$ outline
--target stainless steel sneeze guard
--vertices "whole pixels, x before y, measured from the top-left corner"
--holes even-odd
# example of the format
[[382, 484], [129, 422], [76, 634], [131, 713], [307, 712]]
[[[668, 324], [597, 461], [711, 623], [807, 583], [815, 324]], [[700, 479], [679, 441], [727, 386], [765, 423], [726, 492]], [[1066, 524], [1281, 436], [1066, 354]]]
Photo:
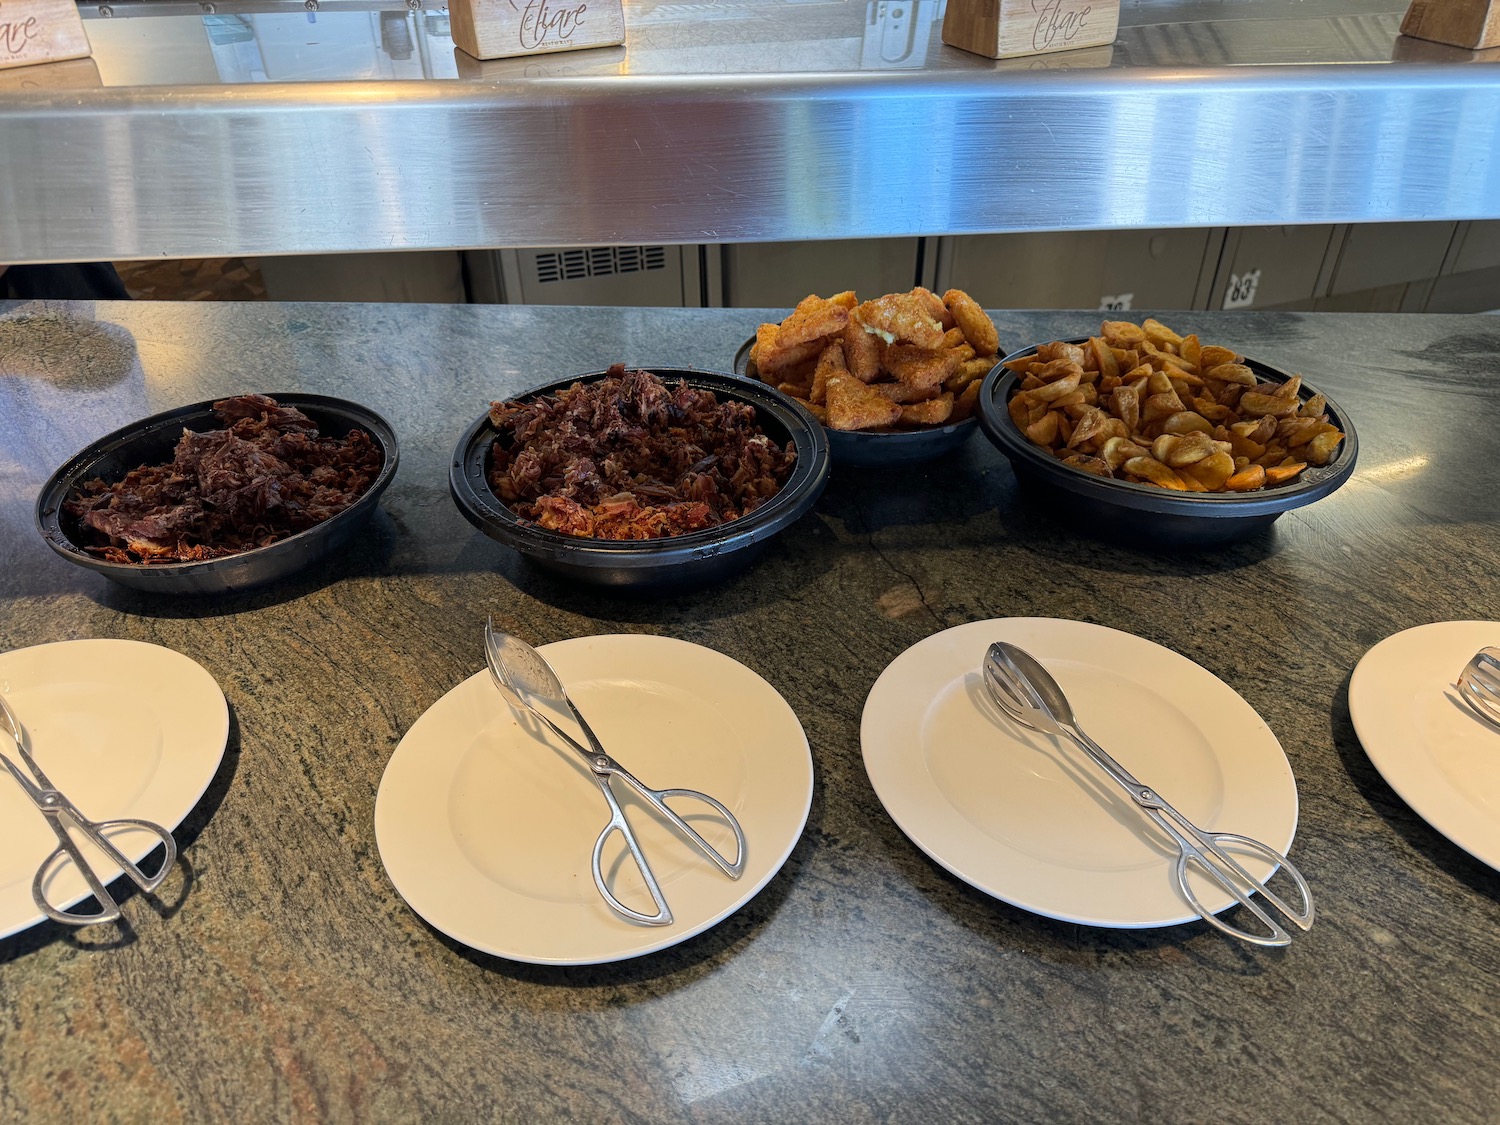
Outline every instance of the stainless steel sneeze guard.
[[[1400, 0], [1274, 0], [1206, 5], [1192, 0], [1126, 1], [1115, 46], [995, 63], [942, 45], [938, 4], [744, 3], [627, 6], [627, 46], [480, 64], [453, 50], [442, 11], [274, 4], [127, 4], [85, 9], [101, 85], [51, 90], [17, 70], [0, 77], [0, 262], [459, 247], [813, 239], [1058, 229], [1500, 218], [1500, 70], [1464, 52], [1399, 38]], [[219, 44], [226, 25], [243, 43]], [[367, 41], [351, 54], [349, 28]]]

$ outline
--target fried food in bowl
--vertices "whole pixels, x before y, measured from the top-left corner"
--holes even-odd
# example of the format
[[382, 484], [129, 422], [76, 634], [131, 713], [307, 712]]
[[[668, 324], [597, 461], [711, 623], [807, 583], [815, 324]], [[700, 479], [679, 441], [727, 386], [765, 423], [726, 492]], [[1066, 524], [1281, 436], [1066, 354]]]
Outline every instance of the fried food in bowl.
[[1141, 325], [1107, 320], [1097, 336], [1045, 343], [1007, 357], [985, 381], [979, 403], [981, 427], [1028, 486], [1037, 485], [1061, 515], [1100, 535], [1155, 546], [1207, 545], [1245, 537], [1267, 526], [1281, 514], [1330, 494], [1352, 474], [1358, 442], [1345, 414], [1300, 378], [1223, 346], [1203, 344], [1150, 319]]
[[975, 431], [975, 411], [981, 381], [998, 360], [999, 337], [992, 320], [969, 295], [955, 288], [940, 297], [921, 286], [908, 292], [887, 294], [861, 302], [853, 290], [825, 298], [809, 294], [781, 323], [763, 323], [736, 359], [736, 369], [773, 386], [802, 405], [827, 428], [835, 462], [860, 465], [902, 464], [936, 457], [966, 440]]

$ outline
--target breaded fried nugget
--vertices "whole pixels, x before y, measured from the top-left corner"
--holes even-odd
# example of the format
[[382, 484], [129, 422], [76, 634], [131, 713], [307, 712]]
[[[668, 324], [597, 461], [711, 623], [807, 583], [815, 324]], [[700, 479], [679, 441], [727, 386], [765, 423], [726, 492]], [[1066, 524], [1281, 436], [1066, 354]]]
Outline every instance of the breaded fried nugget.
[[903, 406], [900, 421], [904, 425], [941, 425], [950, 419], [954, 403], [954, 396], [950, 393], [945, 393], [937, 397], [918, 403]]
[[783, 382], [800, 383], [810, 385], [815, 372], [818, 352], [808, 358], [780, 369], [776, 374], [776, 380]]
[[797, 396], [791, 396], [801, 406], [806, 409], [822, 424], [826, 426], [828, 422], [828, 414], [826, 406], [813, 403], [808, 399]]
[[994, 356], [959, 361], [957, 369], [953, 375], [944, 380], [943, 386], [945, 390], [960, 392], [971, 383], [983, 379], [993, 367], [996, 361]]
[[851, 311], [858, 304], [858, 300], [855, 291], [849, 290], [834, 295], [828, 299], [830, 303], [840, 306]]
[[978, 400], [983, 380], [976, 380], [969, 383], [967, 387], [956, 397], [951, 415], [949, 420], [953, 422], [961, 421], [973, 416], [977, 409]]
[[760, 371], [760, 356], [765, 352], [773, 348], [776, 335], [779, 331], [779, 324], [763, 323], [757, 327], [756, 336], [749, 353], [749, 361]]
[[898, 404], [907, 405], [928, 400], [937, 397], [940, 392], [937, 387], [918, 387], [899, 382], [880, 382], [869, 385], [871, 390]]
[[844, 431], [888, 427], [900, 420], [902, 406], [888, 400], [848, 373], [830, 376], [827, 385], [827, 424], [832, 429]]
[[957, 326], [962, 330], [966, 339], [973, 347], [977, 355], [985, 356], [998, 354], [999, 348], [998, 332], [992, 320], [971, 296], [962, 290], [950, 289], [943, 296], [943, 303], [952, 313]]
[[949, 349], [927, 350], [908, 343], [893, 344], [885, 350], [884, 365], [898, 381], [916, 387], [935, 387], [955, 373], [960, 363], [957, 353]]
[[933, 317], [921, 298], [910, 293], [886, 295], [858, 305], [853, 314], [864, 325], [882, 335], [889, 343], [908, 342], [929, 350], [937, 350], [942, 344], [944, 329], [939, 321]]
[[793, 348], [842, 332], [848, 321], [850, 310], [842, 305], [815, 295], [809, 295], [800, 302], [793, 311], [781, 324], [775, 341], [781, 348]]
[[759, 374], [763, 376], [771, 376], [783, 373], [801, 363], [815, 359], [822, 349], [822, 340], [815, 340], [793, 347], [783, 347], [776, 341], [780, 331], [780, 324], [763, 324], [758, 327], [756, 343], [752, 347], [750, 358]]
[[842, 343], [837, 339], [825, 348], [819, 357], [814, 373], [808, 398], [813, 404], [826, 404], [826, 389], [829, 378], [839, 374], [848, 374]]
[[930, 290], [921, 286], [917, 286], [911, 291], [912, 295], [919, 298], [932, 316], [939, 322], [945, 332], [955, 327], [956, 322], [950, 310], [944, 305], [943, 300]]
[[868, 331], [856, 317], [851, 317], [842, 337], [845, 363], [849, 372], [861, 381], [867, 383], [873, 382], [881, 373], [880, 339]]

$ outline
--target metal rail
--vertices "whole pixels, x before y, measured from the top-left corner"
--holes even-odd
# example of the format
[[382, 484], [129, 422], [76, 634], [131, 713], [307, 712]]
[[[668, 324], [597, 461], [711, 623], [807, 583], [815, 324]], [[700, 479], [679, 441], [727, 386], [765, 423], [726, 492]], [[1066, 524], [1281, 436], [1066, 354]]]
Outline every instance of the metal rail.
[[628, 3], [625, 47], [480, 63], [453, 49], [444, 11], [405, 4], [141, 3], [86, 8], [95, 64], [80, 73], [0, 73], [0, 262], [466, 247], [815, 239], [1087, 228], [1500, 218], [1500, 71], [1463, 52], [1398, 37], [1402, 0], [1127, 0], [1114, 47], [995, 63], [942, 45], [938, 4], [792, 2]]

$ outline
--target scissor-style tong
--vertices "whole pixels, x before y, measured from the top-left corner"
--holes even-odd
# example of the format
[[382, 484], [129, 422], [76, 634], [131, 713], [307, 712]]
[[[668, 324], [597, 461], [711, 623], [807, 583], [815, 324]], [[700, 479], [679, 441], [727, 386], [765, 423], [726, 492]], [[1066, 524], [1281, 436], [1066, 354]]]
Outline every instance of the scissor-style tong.
[[[610, 907], [625, 917], [647, 925], [669, 925], [674, 919], [656, 878], [610, 785], [616, 777], [635, 790], [646, 803], [729, 877], [738, 878], [745, 868], [746, 842], [742, 827], [727, 807], [713, 797], [694, 789], [651, 789], [607, 753], [541, 653], [518, 639], [494, 629], [491, 621], [485, 628], [486, 659], [492, 680], [514, 711], [535, 717], [584, 760], [612, 815], [594, 844], [591, 871], [597, 888]], [[620, 832], [655, 904], [656, 914], [647, 914], [627, 906], [610, 890], [602, 870], [602, 853], [611, 834]], [[736, 857], [731, 861], [707, 842], [686, 820], [664, 802], [667, 797], [696, 800], [712, 808], [730, 828], [736, 839]], [[583, 745], [548, 716], [542, 705], [571, 714], [589, 745]]]
[[[0, 725], [11, 738], [26, 769], [0, 750], [0, 762], [47, 820], [59, 842], [57, 848], [41, 863], [31, 887], [34, 900], [47, 917], [57, 922], [74, 925], [87, 925], [117, 920], [120, 916], [119, 907], [72, 837], [70, 827], [100, 850], [143, 890], [151, 893], [160, 885], [175, 863], [177, 852], [174, 836], [167, 829], [145, 820], [124, 818], [99, 821], [88, 819], [62, 792], [55, 788], [33, 758], [14, 713], [0, 695]], [[98, 912], [80, 912], [56, 907], [45, 895], [50, 877], [60, 868], [70, 862], [79, 870], [100, 908]], [[138, 829], [156, 836], [165, 851], [159, 871], [149, 876], [111, 841], [110, 832], [125, 828]]]

